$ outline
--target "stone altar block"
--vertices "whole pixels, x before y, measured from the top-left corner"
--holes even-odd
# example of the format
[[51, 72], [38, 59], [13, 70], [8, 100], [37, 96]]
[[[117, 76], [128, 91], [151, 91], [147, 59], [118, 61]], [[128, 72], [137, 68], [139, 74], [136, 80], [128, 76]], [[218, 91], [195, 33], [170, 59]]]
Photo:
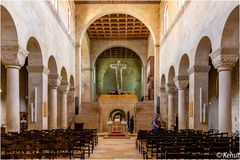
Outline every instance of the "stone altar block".
[[98, 100], [99, 104], [100, 112], [100, 132], [112, 132], [117, 131], [119, 132], [121, 128], [121, 132], [126, 132], [127, 130], [127, 122], [125, 121], [119, 121], [120, 126], [119, 130], [113, 130], [114, 125], [114, 121], [109, 121], [111, 112], [114, 110], [121, 110], [127, 115], [128, 111], [132, 116], [133, 114], [135, 120], [136, 115], [135, 117], [136, 103], [138, 102], [138, 98], [137, 95], [133, 94], [114, 95], [108, 94], [101, 94]]

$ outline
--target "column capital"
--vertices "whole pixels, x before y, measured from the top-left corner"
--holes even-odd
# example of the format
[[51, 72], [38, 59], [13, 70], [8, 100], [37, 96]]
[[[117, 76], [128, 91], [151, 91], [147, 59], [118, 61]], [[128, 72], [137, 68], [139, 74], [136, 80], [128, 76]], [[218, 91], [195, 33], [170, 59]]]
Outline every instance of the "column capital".
[[178, 75], [180, 76], [176, 76], [174, 79], [175, 84], [178, 89], [179, 90], [183, 90], [187, 87], [189, 82], [188, 77], [187, 75]]
[[52, 88], [57, 89], [60, 85], [60, 84], [62, 77], [60, 75], [56, 74], [52, 74], [48, 76], [48, 83], [51, 89]]
[[69, 91], [75, 91], [75, 86], [70, 86]]
[[70, 88], [70, 84], [66, 81], [62, 81], [60, 85], [59, 89], [61, 93], [66, 94], [68, 93]]
[[189, 75], [193, 74], [191, 73], [200, 72], [209, 72], [209, 71], [211, 67], [212, 66], [201, 66], [195, 65], [191, 67], [187, 70]]
[[20, 68], [25, 64], [25, 60], [28, 55], [28, 51], [24, 50], [20, 45], [16, 44], [17, 45], [2, 45], [1, 48], [1, 58], [2, 62], [5, 66], [6, 68], [10, 66], [18, 68]]
[[165, 93], [165, 87], [159, 87], [160, 92], [160, 96]]
[[174, 94], [175, 90], [175, 86], [174, 83], [167, 83], [166, 88], [167, 93], [170, 94]]
[[44, 73], [48, 75], [50, 71], [49, 70], [49, 69], [44, 66], [27, 66], [27, 71], [30, 72]]
[[165, 87], [163, 86], [158, 88], [161, 90], [159, 91], [164, 92], [165, 91]]
[[235, 65], [238, 60], [239, 56], [239, 48], [220, 48], [210, 54], [210, 56], [212, 60], [212, 62], [215, 68], [219, 70], [217, 71], [226, 70], [231, 70]]

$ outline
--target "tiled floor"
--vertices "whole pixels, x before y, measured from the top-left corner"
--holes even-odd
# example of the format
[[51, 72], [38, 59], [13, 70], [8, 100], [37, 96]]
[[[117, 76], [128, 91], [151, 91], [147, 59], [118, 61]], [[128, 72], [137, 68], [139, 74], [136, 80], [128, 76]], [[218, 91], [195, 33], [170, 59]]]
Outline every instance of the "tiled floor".
[[121, 159], [142, 159], [142, 156], [135, 147], [135, 143], [136, 137], [132, 137], [129, 139], [104, 139], [101, 137], [99, 137], [99, 142], [98, 146], [94, 149], [94, 153], [92, 154], [91, 155], [89, 159], [112, 159], [116, 160]]

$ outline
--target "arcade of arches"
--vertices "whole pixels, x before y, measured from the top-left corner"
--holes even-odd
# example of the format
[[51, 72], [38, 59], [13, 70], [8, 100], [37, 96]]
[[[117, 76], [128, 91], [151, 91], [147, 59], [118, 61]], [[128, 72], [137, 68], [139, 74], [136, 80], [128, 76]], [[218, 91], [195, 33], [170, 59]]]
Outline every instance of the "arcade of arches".
[[25, 130], [38, 130], [74, 128], [74, 124], [83, 123], [83, 128], [95, 128], [103, 132], [108, 132], [107, 124], [111, 124], [109, 116], [114, 111], [119, 111], [119, 115], [126, 116], [119, 121], [129, 121], [130, 117], [134, 116], [134, 133], [144, 129], [151, 129], [151, 123], [154, 112], [158, 112], [160, 107], [160, 119], [166, 124], [166, 128], [171, 129], [176, 126], [180, 129], [193, 129], [206, 131], [212, 129], [231, 134], [239, 131], [240, 124], [239, 95], [239, 2], [234, 0], [226, 1], [165, 0], [141, 1], [94, 1], [90, 0], [62, 1], [58, 0], [40, 1], [16, 1], [12, 2], [4, 0], [1, 3], [1, 127], [8, 132], [19, 132]]

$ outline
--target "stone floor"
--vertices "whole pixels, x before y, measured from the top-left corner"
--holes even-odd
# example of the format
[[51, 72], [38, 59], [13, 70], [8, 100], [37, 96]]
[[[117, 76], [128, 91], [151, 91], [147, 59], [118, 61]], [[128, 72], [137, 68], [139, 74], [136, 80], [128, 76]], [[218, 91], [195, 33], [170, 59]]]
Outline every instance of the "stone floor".
[[87, 159], [112, 159], [116, 160], [121, 159], [142, 159], [142, 156], [135, 147], [135, 143], [136, 137], [130, 137], [130, 139], [104, 139], [101, 137], [99, 137], [99, 142], [98, 146], [94, 149], [94, 153]]

